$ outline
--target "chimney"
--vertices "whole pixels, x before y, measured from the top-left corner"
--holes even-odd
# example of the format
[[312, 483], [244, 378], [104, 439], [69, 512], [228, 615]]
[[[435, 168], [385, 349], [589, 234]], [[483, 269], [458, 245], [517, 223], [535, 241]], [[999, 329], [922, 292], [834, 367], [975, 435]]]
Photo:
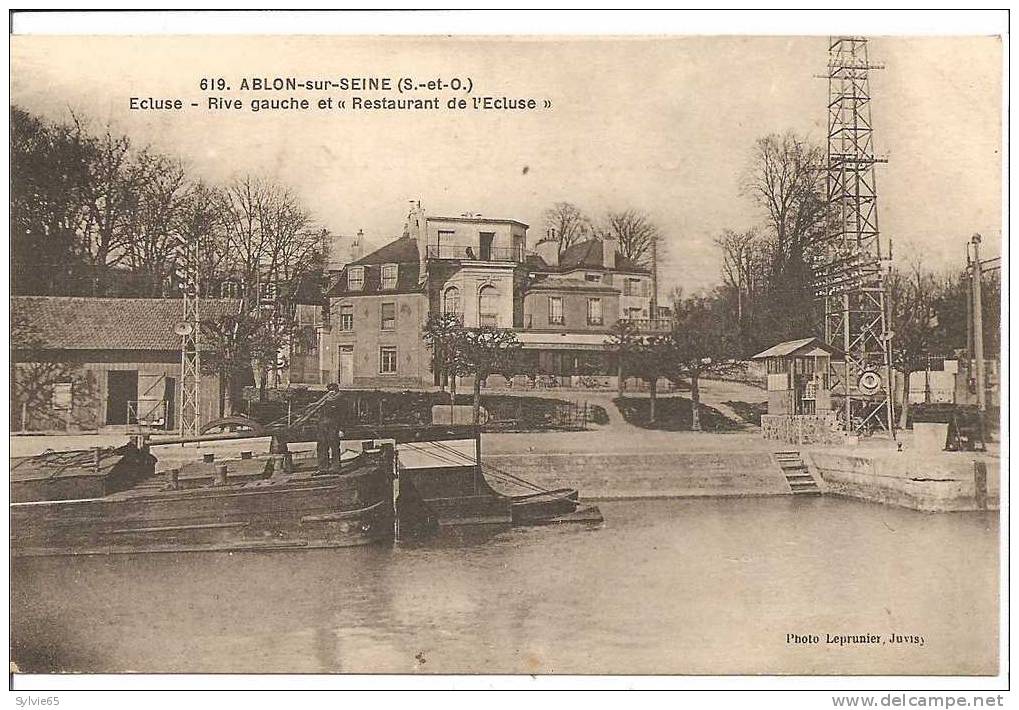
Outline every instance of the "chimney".
[[411, 200], [410, 207], [407, 217], [404, 230], [404, 236], [418, 240], [420, 244], [423, 244], [427, 235], [426, 223], [427, 217], [426, 213], [419, 200]]
[[602, 242], [602, 264], [604, 268], [611, 269], [616, 269], [616, 258], [618, 243], [616, 239], [612, 238], [605, 238], [601, 240]]
[[559, 245], [553, 230], [547, 230], [543, 238], [538, 241], [534, 247], [534, 252], [539, 256], [550, 266], [554, 267], [558, 266], [558, 249]]
[[360, 259], [363, 255], [363, 239], [364, 235], [362, 229], [359, 229], [356, 236], [353, 239], [350, 246], [350, 257], [349, 261], [352, 262]]

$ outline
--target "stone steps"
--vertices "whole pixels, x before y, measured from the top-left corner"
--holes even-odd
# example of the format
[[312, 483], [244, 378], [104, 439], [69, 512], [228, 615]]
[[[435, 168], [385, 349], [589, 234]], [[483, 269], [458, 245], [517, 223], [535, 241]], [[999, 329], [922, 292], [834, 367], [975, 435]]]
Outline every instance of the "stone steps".
[[821, 492], [816, 482], [804, 463], [798, 451], [782, 451], [774, 453], [791, 491], [795, 495], [820, 495]]

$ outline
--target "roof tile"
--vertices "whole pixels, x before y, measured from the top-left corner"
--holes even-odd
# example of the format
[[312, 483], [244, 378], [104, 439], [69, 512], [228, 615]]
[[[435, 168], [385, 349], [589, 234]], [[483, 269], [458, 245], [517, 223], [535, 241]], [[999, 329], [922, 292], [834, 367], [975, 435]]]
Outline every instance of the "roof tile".
[[[57, 349], [86, 350], [180, 350], [182, 338], [173, 331], [183, 318], [183, 303], [180, 299], [113, 298], [26, 296], [11, 298], [11, 312], [27, 319], [42, 342], [39, 346]], [[199, 302], [201, 319], [239, 312], [242, 302], [238, 299], [203, 299]]]

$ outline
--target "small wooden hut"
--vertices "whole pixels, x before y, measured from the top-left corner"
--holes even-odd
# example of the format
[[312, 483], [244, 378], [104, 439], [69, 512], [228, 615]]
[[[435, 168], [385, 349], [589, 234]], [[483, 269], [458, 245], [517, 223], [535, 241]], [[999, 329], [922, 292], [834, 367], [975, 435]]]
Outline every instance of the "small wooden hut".
[[831, 400], [829, 374], [831, 361], [839, 359], [837, 350], [815, 337], [779, 343], [755, 355], [751, 359], [764, 361], [767, 369], [768, 415], [808, 415], [823, 414], [831, 409]]

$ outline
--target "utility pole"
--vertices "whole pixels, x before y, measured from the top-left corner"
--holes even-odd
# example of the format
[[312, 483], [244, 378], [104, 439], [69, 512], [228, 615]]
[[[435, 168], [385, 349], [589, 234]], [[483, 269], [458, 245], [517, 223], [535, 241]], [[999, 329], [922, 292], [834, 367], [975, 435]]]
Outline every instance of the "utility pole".
[[973, 316], [972, 321], [974, 350], [977, 403], [982, 418], [986, 411], [986, 394], [982, 310], [982, 266], [979, 251], [981, 236], [978, 232], [972, 236], [973, 258], [971, 280]]
[[966, 248], [966, 268], [965, 272], [966, 286], [965, 292], [966, 298], [966, 318], [967, 330], [966, 355], [970, 371], [972, 371], [973, 363], [973, 311], [972, 286], [972, 263], [969, 248], [969, 244], [967, 241]]
[[198, 436], [200, 429], [200, 364], [199, 263], [200, 237], [196, 234], [190, 238], [184, 237], [179, 245], [179, 251], [183, 262], [180, 274], [183, 304], [182, 320], [175, 331], [181, 336], [181, 375], [180, 384], [181, 390], [178, 425], [181, 438]]
[[657, 236], [653, 235], [651, 241], [651, 289], [650, 312], [649, 316], [653, 323], [658, 318], [657, 277]]

